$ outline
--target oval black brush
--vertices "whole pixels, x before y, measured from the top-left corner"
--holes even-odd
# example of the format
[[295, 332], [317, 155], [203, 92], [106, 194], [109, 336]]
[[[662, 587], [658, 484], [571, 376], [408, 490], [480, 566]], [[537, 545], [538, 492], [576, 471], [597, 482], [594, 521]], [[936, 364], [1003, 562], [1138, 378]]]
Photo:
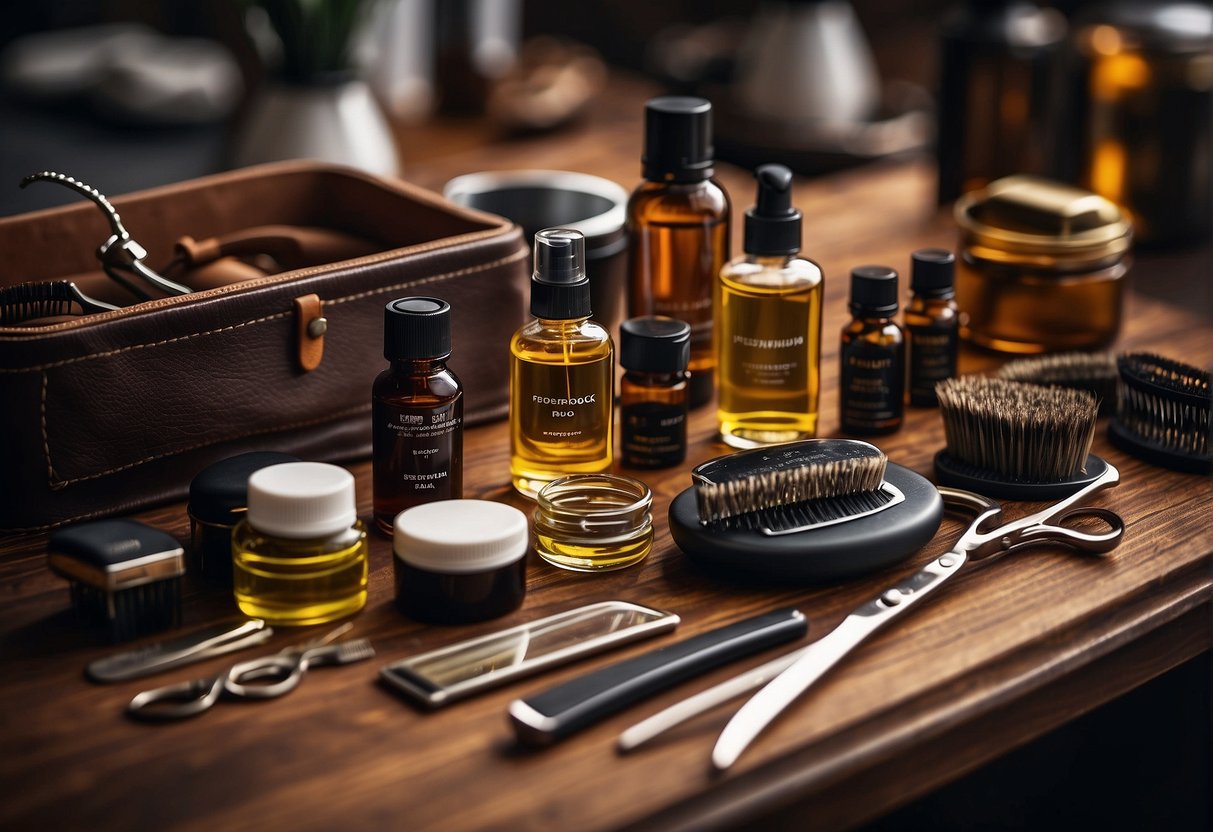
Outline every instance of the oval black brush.
[[1118, 360], [1121, 381], [1118, 391], [1116, 416], [1109, 426], [1109, 439], [1119, 448], [1149, 463], [1191, 473], [1213, 474], [1213, 457], [1210, 453], [1210, 427], [1213, 396], [1210, 373], [1171, 359], [1147, 353], [1123, 354]]
[[1105, 461], [1089, 453], [1098, 416], [1098, 399], [1090, 391], [1036, 385], [996, 378], [969, 376], [939, 382], [936, 388], [945, 429], [946, 448], [935, 456], [935, 466], [938, 483], [993, 497], [1024, 500], [1049, 500], [1064, 497], [1098, 478], [1106, 468]]

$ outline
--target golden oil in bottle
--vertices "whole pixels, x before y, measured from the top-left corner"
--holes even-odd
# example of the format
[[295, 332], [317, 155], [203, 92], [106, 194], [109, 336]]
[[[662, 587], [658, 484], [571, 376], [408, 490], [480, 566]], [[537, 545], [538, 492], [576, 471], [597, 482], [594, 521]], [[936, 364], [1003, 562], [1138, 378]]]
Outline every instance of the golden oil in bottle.
[[246, 616], [262, 618], [274, 625], [310, 625], [328, 622], [357, 612], [365, 605], [367, 594], [367, 532], [356, 514], [353, 477], [341, 467], [320, 463], [301, 462], [269, 466], [254, 473], [248, 483], [248, 516], [232, 530], [233, 582], [237, 604]]
[[652, 493], [644, 483], [628, 477], [609, 475], [573, 475], [549, 482], [538, 494], [534, 522], [537, 553], [548, 563], [574, 571], [606, 571], [624, 568], [640, 561], [652, 550], [653, 534], [651, 513]]
[[566, 474], [607, 472], [613, 461], [613, 433], [614, 347], [607, 331], [591, 319], [589, 283], [584, 270], [584, 239], [579, 231], [546, 228], [535, 235], [535, 268], [532, 280], [531, 311], [535, 318], [516, 333], [511, 342], [510, 401], [511, 475], [515, 489], [533, 498], [546, 483]]
[[691, 343], [689, 404], [693, 408], [707, 403], [712, 397], [716, 356], [713, 347], [713, 288], [719, 270], [728, 258], [730, 205], [724, 189], [712, 178], [714, 171], [710, 102], [700, 98], [671, 96], [651, 99], [645, 107], [646, 136], [643, 163], [644, 181], [632, 193], [628, 205], [630, 260], [628, 317], [660, 315], [684, 321], [691, 326]]
[[758, 190], [757, 203], [745, 216], [745, 254], [727, 264], [720, 272], [717, 294], [718, 427], [722, 441], [731, 446], [745, 448], [810, 438], [816, 436], [820, 382], [820, 349], [823, 279], [818, 265], [800, 257], [801, 214], [791, 206], [791, 170], [781, 165], [765, 165], [757, 169]]
[[626, 371], [621, 382], [620, 405], [621, 461], [627, 467], [653, 469], [680, 465], [685, 459], [687, 450], [689, 326], [684, 322], [660, 316], [647, 316], [625, 320], [620, 327], [620, 361]]

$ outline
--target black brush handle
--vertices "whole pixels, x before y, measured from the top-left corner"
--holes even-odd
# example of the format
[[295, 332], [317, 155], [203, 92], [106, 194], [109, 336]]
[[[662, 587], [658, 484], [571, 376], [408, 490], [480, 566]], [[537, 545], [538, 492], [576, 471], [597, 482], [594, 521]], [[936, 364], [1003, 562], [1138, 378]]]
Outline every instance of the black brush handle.
[[569, 681], [529, 698], [516, 700], [510, 705], [509, 715], [519, 740], [528, 745], [543, 746], [567, 736], [643, 698], [733, 660], [803, 636], [809, 627], [805, 617], [798, 609], [786, 608], [750, 618], [644, 654]]

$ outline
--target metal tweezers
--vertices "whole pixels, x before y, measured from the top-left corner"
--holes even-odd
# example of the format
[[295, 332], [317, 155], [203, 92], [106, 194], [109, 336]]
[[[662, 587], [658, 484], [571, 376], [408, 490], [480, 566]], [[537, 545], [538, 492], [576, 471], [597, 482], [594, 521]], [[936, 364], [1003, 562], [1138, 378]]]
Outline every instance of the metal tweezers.
[[86, 668], [86, 675], [94, 681], [103, 683], [116, 682], [137, 678], [264, 643], [274, 633], [264, 620], [237, 618], [221, 622], [164, 642], [106, 657], [90, 663]]
[[[966, 509], [978, 515], [950, 551], [937, 557], [918, 572], [852, 611], [834, 630], [812, 644], [767, 663], [673, 705], [624, 731], [617, 740], [620, 751], [630, 751], [688, 719], [752, 690], [762, 687], [733, 717], [720, 735], [712, 755], [713, 766], [721, 771], [731, 766], [752, 741], [786, 708], [861, 643], [946, 582], [968, 562], [992, 558], [1017, 549], [1046, 542], [1062, 543], [1084, 552], [1104, 553], [1117, 546], [1125, 528], [1121, 517], [1108, 509], [1078, 506], [1087, 496], [1118, 483], [1119, 473], [1110, 463], [1106, 472], [1090, 484], [1057, 503], [1038, 512], [982, 532], [981, 527], [1002, 512], [999, 503], [971, 492], [945, 488], [938, 489], [949, 507]], [[1088, 533], [1069, 526], [1066, 522], [1083, 516], [1097, 518], [1110, 527], [1106, 532]]]

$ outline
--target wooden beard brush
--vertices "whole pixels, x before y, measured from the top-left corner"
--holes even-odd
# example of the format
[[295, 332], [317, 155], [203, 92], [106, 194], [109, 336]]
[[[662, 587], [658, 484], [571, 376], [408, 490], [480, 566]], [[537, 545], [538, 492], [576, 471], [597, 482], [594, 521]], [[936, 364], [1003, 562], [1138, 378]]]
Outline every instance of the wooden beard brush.
[[1213, 405], [1210, 373], [1174, 360], [1146, 353], [1124, 354], [1118, 360], [1120, 378], [1115, 419], [1109, 424], [1109, 439], [1119, 448], [1149, 463], [1191, 473], [1213, 474], [1213, 457], [1210, 453], [1210, 416]]
[[903, 560], [930, 540], [939, 527], [943, 502], [934, 486], [914, 472], [887, 461], [884, 453], [867, 442], [843, 439], [813, 439], [747, 450], [709, 461], [692, 470], [693, 487], [676, 497], [669, 510], [670, 531], [676, 543], [695, 561], [718, 570], [783, 581], [822, 581], [848, 578]]
[[938, 483], [993, 497], [1026, 500], [1050, 500], [1064, 497], [1098, 478], [1107, 467], [1103, 460], [1089, 453], [1098, 416], [1098, 398], [1090, 391], [1035, 385], [995, 378], [969, 376], [941, 381], [936, 388], [944, 424], [947, 447], [936, 455], [935, 465]]

